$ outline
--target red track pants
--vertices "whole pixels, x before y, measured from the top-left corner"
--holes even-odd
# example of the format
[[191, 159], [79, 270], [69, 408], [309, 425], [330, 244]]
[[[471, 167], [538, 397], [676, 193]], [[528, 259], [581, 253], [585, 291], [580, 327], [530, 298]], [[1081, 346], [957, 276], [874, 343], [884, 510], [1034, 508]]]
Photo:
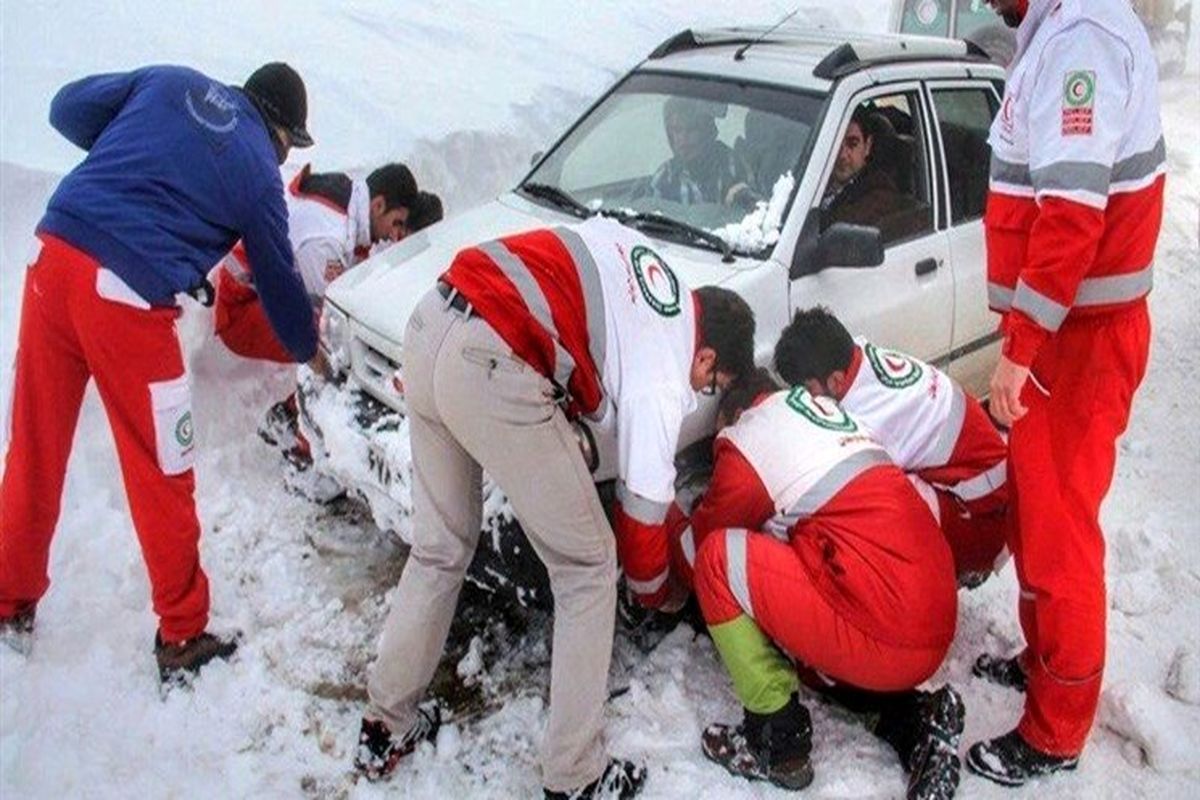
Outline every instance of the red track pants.
[[1031, 380], [1021, 396], [1029, 412], [1013, 426], [1010, 437], [1009, 547], [1013, 554], [1021, 588], [1020, 617], [1028, 648], [1022, 660], [1029, 680], [1024, 714], [1018, 732], [1038, 750], [1068, 757], [1081, 752], [1097, 709], [1105, 657], [1106, 605], [1104, 570], [1105, 545], [1099, 521], [1100, 507], [1112, 480], [1116, 440], [1126, 428], [1133, 396], [1146, 371], [1150, 334], [1149, 315], [1144, 301], [1133, 309], [1100, 318], [1069, 319], [1044, 346], [1033, 366], [1033, 376], [1048, 395]]
[[[720, 529], [707, 535], [696, 556], [695, 589], [705, 621], [711, 626], [727, 622], [744, 613], [750, 615], [759, 628], [785, 652], [805, 666], [838, 683], [880, 692], [907, 690], [917, 686], [935, 672], [945, 657], [949, 643], [931, 647], [894, 645], [862, 631], [861, 627], [832, 605], [817, 588], [817, 583], [792, 545], [779, 540], [769, 534], [738, 529]], [[736, 539], [738, 558], [730, 559], [730, 538]], [[952, 617], [955, 609], [950, 605], [948, 612]]]
[[285, 364], [294, 364], [294, 359], [278, 339], [273, 331], [259, 297], [253, 287], [238, 280], [223, 266], [218, 266], [214, 310], [214, 331], [230, 351], [242, 357]]
[[43, 235], [41, 253], [27, 272], [21, 315], [11, 418], [11, 435], [0, 493], [0, 617], [37, 602], [50, 586], [47, 572], [50, 544], [59, 516], [64, 477], [84, 392], [89, 378], [93, 376], [112, 428], [131, 511], [152, 586], [154, 608], [164, 641], [176, 642], [198, 635], [207, 625], [209, 605], [208, 582], [199, 562], [198, 545], [200, 530], [193, 499], [191, 394], [175, 326], [179, 308], [148, 307], [127, 287], [87, 255], [53, 236]]

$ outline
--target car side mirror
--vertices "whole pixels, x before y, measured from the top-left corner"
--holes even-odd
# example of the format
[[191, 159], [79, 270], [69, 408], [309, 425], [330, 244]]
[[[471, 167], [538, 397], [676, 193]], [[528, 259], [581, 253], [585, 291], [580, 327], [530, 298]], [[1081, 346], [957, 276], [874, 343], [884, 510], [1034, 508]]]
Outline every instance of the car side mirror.
[[816, 250], [816, 263], [819, 269], [827, 267], [856, 268], [865, 268], [878, 266], [884, 262], [884, 251], [881, 231], [876, 227], [839, 222], [820, 233]]

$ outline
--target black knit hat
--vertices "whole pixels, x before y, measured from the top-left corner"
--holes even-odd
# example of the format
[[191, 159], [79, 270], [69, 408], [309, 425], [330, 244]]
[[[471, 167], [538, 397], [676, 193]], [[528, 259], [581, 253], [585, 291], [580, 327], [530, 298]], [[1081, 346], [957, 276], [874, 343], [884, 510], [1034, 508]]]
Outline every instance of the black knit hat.
[[292, 68], [283, 62], [271, 62], [257, 69], [246, 81], [243, 90], [256, 105], [268, 121], [287, 130], [295, 147], [310, 147], [314, 142], [306, 128], [307, 110], [306, 90], [300, 75]]

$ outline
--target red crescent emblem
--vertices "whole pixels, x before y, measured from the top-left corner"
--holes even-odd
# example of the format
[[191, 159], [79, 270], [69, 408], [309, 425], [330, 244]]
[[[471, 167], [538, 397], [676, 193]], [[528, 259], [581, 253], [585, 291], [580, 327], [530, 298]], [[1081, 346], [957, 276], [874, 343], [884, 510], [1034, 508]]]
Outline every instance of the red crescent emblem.
[[898, 360], [886, 355], [885, 360], [890, 369], [897, 372], [905, 368], [906, 364], [903, 360]]
[[654, 282], [654, 273], [657, 272], [661, 275], [662, 271], [658, 264], [653, 263], [647, 268], [646, 273], [648, 280]]

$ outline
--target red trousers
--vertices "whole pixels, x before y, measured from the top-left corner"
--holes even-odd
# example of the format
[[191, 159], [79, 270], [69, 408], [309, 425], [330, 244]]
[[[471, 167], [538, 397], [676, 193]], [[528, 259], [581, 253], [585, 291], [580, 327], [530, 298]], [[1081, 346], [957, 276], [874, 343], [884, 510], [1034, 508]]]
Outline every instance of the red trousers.
[[949, 491], [934, 489], [937, 498], [939, 524], [953, 555], [957, 576], [992, 572], [1004, 547], [1007, 528], [1005, 512], [1001, 511], [986, 513], [973, 513], [967, 510], [961, 500]]
[[[932, 675], [943, 661], [950, 642], [928, 646], [894, 644], [863, 631], [861, 626], [829, 602], [818, 586], [822, 578], [813, 576], [793, 546], [766, 533], [724, 528], [707, 534], [696, 556], [695, 587], [704, 617], [709, 626], [727, 622], [746, 612], [760, 629], [789, 656], [837, 683], [880, 692], [912, 689]], [[954, 624], [955, 605], [947, 605], [948, 621], [919, 620], [919, 624]], [[946, 587], [952, 598], [954, 588], [947, 568]], [[744, 553], [744, 562], [740, 554], [731, 560], [731, 550]]]
[[246, 358], [289, 364], [294, 363], [294, 359], [278, 339], [273, 331], [259, 297], [253, 287], [238, 280], [223, 266], [217, 266], [216, 297], [214, 308], [214, 327], [216, 335], [234, 353]]
[[65, 472], [88, 378], [94, 378], [114, 436], [131, 513], [149, 575], [162, 638], [170, 643], [190, 638], [206, 629], [209, 606], [208, 584], [198, 557], [199, 526], [193, 495], [191, 394], [175, 326], [179, 308], [149, 307], [110, 272], [101, 269], [91, 257], [56, 238], [42, 234], [42, 249], [27, 273], [22, 306], [11, 417], [11, 434], [0, 492], [0, 617], [37, 603], [48, 589], [49, 548], [59, 515]]
[[1081, 752], [1097, 709], [1105, 657], [1106, 601], [1104, 570], [1105, 543], [1099, 520], [1100, 507], [1110, 485], [1115, 463], [1116, 440], [1126, 428], [1134, 394], [1144, 375], [1149, 352], [1150, 322], [1144, 301], [1132, 309], [1100, 318], [1069, 319], [1041, 349], [1022, 397], [1029, 412], [1012, 427], [1010, 438], [1009, 547], [1013, 554], [1021, 590], [1020, 617], [1027, 645], [1023, 660], [1029, 683], [1019, 733], [1034, 747], [1050, 754], [1072, 756]]

